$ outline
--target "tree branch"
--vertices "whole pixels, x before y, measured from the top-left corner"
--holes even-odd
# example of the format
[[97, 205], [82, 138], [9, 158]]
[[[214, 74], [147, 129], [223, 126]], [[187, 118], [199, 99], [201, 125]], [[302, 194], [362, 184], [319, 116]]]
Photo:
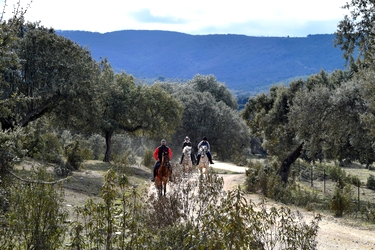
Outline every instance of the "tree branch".
[[70, 176], [66, 178], [56, 181], [52, 182], [48, 182], [37, 180], [30, 180], [24, 179], [18, 176], [12, 172], [8, 170], [4, 170], [6, 171], [16, 178], [16, 179], [20, 180], [24, 182], [30, 183], [43, 184], [49, 184], [53, 185], [66, 180], [72, 177], [73, 176]]

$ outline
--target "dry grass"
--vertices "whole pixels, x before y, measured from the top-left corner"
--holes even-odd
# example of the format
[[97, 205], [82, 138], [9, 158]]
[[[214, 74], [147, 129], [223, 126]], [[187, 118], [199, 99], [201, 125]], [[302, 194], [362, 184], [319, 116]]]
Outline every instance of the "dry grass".
[[[358, 199], [358, 195], [361, 201], [369, 202], [374, 203], [375, 201], [375, 191], [367, 188], [366, 186], [367, 180], [370, 175], [375, 175], [375, 171], [367, 169], [365, 167], [358, 164], [353, 164], [349, 167], [341, 168], [346, 172], [346, 176], [355, 176], [359, 178], [361, 182], [361, 185], [358, 193], [358, 187], [352, 185], [352, 190], [353, 198]], [[314, 190], [318, 192], [322, 192], [324, 195], [333, 196], [336, 185], [336, 182], [329, 180], [324, 181], [322, 180], [313, 180], [313, 182], [307, 181], [299, 182], [306, 187]]]

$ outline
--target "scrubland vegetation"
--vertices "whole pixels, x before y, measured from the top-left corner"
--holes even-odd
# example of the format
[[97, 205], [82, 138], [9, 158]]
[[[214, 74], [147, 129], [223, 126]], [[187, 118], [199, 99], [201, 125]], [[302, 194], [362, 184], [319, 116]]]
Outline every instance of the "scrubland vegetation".
[[[267, 93], [251, 96], [240, 113], [235, 96], [213, 76], [196, 75], [192, 80], [182, 83], [156, 82], [150, 85], [137, 83], [133, 76], [123, 72], [116, 75], [107, 59], [96, 62], [87, 50], [37, 23], [24, 22], [25, 10], [15, 8], [13, 20], [0, 20], [0, 96], [0, 243], [3, 249], [248, 249], [316, 249], [319, 214], [308, 223], [285, 207], [266, 210], [245, 199], [244, 192], [259, 192], [269, 198], [317, 211], [328, 210], [338, 217], [351, 216], [374, 223], [374, 209], [372, 201], [358, 195], [364, 192], [371, 193], [375, 185], [373, 170], [375, 133], [374, 120], [374, 49], [372, 28], [374, 5], [366, 1], [354, 0], [345, 7], [355, 11], [338, 25], [336, 44], [343, 50], [348, 64], [347, 71], [338, 70], [330, 74], [322, 71], [307, 78], [294, 81], [287, 85], [274, 85]], [[166, 138], [177, 162], [182, 140], [187, 134], [196, 146], [203, 136], [208, 137], [216, 159], [248, 166], [245, 190], [237, 189], [224, 192], [222, 179], [214, 173], [208, 181], [183, 179], [175, 172], [178, 187], [166, 197], [154, 197], [137, 179], [145, 180], [147, 174], [139, 168], [138, 173], [128, 167], [135, 164], [151, 169], [153, 163], [152, 152], [162, 138]], [[100, 160], [104, 163], [97, 168], [105, 174], [101, 188], [97, 189], [100, 178], [78, 185], [76, 172], [85, 171], [85, 164], [90, 160]], [[63, 205], [66, 186], [87, 191], [92, 199], [70, 211]], [[344, 169], [357, 163], [368, 175], [348, 173]], [[259, 152], [266, 158], [266, 163], [254, 163], [248, 159]], [[318, 191], [314, 187], [314, 182], [328, 184]], [[362, 22], [357, 22], [356, 15], [367, 17]], [[25, 164], [29, 159], [40, 163]]]

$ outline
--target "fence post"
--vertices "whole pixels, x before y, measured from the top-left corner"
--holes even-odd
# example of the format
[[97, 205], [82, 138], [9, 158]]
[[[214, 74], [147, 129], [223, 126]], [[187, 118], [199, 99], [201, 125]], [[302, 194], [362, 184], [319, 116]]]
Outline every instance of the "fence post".
[[323, 191], [325, 194], [326, 190], [326, 180], [325, 176], [326, 178], [325, 169], [324, 167], [323, 172], [323, 177], [324, 189]]
[[360, 211], [360, 180], [358, 180], [358, 211]]

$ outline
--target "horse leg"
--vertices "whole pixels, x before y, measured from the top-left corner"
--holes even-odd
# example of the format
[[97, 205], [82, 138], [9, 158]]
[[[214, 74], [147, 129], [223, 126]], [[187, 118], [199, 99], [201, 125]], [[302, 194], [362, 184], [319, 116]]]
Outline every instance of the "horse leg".
[[158, 192], [159, 198], [162, 194], [162, 183], [158, 184]]
[[206, 178], [208, 181], [209, 177], [209, 163], [207, 163], [206, 166]]

